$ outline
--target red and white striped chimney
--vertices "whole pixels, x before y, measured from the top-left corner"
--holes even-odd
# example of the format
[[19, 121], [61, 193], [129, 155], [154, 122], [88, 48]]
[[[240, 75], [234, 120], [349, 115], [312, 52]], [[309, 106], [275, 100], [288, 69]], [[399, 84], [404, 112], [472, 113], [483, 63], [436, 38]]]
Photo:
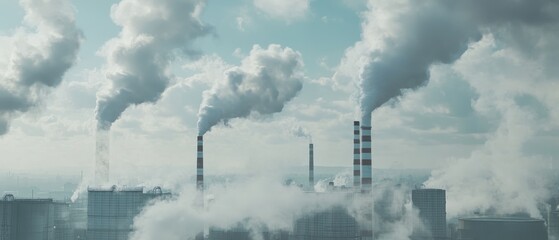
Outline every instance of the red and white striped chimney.
[[353, 130], [354, 135], [353, 144], [354, 142], [353, 155], [353, 186], [356, 191], [360, 191], [361, 175], [361, 169], [360, 140], [360, 122], [358, 121], [354, 121], [354, 132]]
[[312, 191], [314, 190], [314, 148], [313, 150], [314, 146], [313, 143], [309, 143], [309, 190]]
[[201, 192], [202, 192], [204, 188], [204, 184], [203, 179], [204, 179], [203, 168], [203, 136], [197, 136], [197, 167], [196, 182], [197, 190]]
[[365, 192], [370, 192], [372, 189], [372, 164], [371, 141], [371, 126], [367, 126], [363, 125], [361, 128], [362, 132], [361, 139], [361, 171], [362, 179], [361, 177], [362, 191]]

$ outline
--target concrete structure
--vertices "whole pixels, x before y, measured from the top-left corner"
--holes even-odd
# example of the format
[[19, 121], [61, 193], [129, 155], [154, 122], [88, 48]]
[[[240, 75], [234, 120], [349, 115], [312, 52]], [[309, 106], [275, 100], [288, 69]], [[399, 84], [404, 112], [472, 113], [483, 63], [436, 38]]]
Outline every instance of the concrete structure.
[[496, 240], [500, 239], [507, 240], [547, 240], [548, 238], [545, 226], [544, 221], [540, 219], [528, 218], [496, 217], [472, 217], [470, 218], [463, 218], [459, 219], [459, 224], [457, 232], [458, 236], [457, 240]]
[[353, 152], [353, 185], [354, 189], [357, 193], [361, 191], [360, 187], [361, 185], [361, 158], [360, 151], [361, 153], [360, 146], [361, 148], [360, 133], [360, 122], [358, 121], [354, 121], [354, 132], [353, 147], [354, 145]]
[[443, 240], [447, 239], [446, 208], [446, 203], [445, 190], [439, 189], [414, 189], [412, 192], [412, 202], [414, 207], [419, 210], [419, 216], [428, 232], [418, 231], [414, 231], [414, 239], [421, 240]]
[[142, 208], [151, 200], [161, 197], [170, 197], [170, 194], [163, 194], [160, 188], [154, 188], [154, 190], [144, 193], [142, 187], [118, 189], [114, 186], [108, 189], [98, 188], [88, 188], [87, 240], [127, 240], [129, 234], [133, 231], [132, 226], [134, 217], [141, 212]]
[[12, 194], [7, 194], [0, 202], [0, 240], [55, 240], [55, 204], [52, 199], [16, 199]]

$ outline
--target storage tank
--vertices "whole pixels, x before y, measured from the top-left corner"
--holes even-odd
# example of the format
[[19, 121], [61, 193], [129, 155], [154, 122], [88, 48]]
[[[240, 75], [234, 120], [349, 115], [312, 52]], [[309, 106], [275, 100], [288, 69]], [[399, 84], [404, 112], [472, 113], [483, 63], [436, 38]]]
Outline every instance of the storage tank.
[[458, 235], [458, 240], [495, 240], [499, 239], [508, 240], [547, 240], [548, 238], [544, 220], [540, 219], [528, 218], [504, 217], [468, 217], [468, 218], [459, 218]]

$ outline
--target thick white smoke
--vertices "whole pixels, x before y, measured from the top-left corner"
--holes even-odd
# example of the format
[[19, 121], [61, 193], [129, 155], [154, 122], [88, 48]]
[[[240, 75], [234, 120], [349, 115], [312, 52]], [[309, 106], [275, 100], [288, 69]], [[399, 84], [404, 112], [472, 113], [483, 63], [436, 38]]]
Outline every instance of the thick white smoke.
[[301, 54], [289, 48], [276, 45], [271, 45], [265, 49], [255, 45], [248, 56], [243, 60], [240, 66], [231, 68], [225, 72], [223, 79], [217, 80], [211, 89], [204, 92], [203, 99], [198, 115], [198, 125], [199, 135], [203, 135], [218, 123], [227, 124], [231, 119], [248, 117], [252, 114], [268, 115], [282, 111], [286, 103], [295, 97], [302, 88], [303, 76], [303, 63]]
[[535, 129], [531, 126], [530, 121], [534, 121], [534, 116], [511, 103], [504, 102], [499, 104], [498, 108], [503, 116], [503, 121], [493, 136], [491, 136], [482, 148], [473, 152], [468, 159], [458, 159], [447, 167], [434, 171], [429, 180], [424, 184], [428, 187], [447, 189], [447, 210], [449, 218], [454, 218], [459, 216], [470, 215], [476, 212], [490, 214], [506, 214], [527, 213], [533, 217], [542, 217], [538, 209], [540, 203], [544, 203], [549, 195], [542, 159], [532, 156], [528, 156], [522, 153], [523, 146], [528, 139], [533, 136]]
[[6, 71], [0, 77], [0, 135], [5, 134], [9, 128], [9, 122], [15, 115], [26, 112], [40, 103], [46, 93], [60, 84], [67, 70], [75, 63], [82, 36], [75, 23], [74, 10], [69, 0], [21, 0], [20, 4], [25, 9], [25, 17], [24, 22], [26, 26], [19, 29], [11, 39], [14, 45]]
[[[552, 116], [556, 101], [555, 93], [554, 87], [559, 79], [559, 74], [550, 75], [542, 69], [546, 60], [538, 55], [533, 59], [528, 58], [515, 48], [507, 48], [494, 51], [497, 40], [492, 35], [488, 35], [463, 57], [454, 68], [466, 78], [479, 94], [479, 98], [472, 104], [475, 110], [484, 116], [496, 118], [498, 126], [481, 148], [471, 153], [470, 157], [453, 160], [445, 167], [433, 172], [431, 178], [424, 184], [428, 186], [447, 189], [447, 210], [449, 218], [471, 214], [475, 212], [489, 214], [509, 214], [526, 213], [533, 217], [542, 217], [539, 209], [550, 195], [551, 178], [547, 173], [549, 159], [543, 156], [528, 152], [528, 144], [553, 125], [557, 118]], [[538, 36], [545, 36], [544, 32]]]
[[194, 205], [196, 198], [195, 188], [192, 186], [183, 190], [177, 199], [169, 201], [159, 202], [146, 208], [134, 221], [135, 232], [131, 235], [131, 240], [164, 239], [168, 240], [181, 239], [192, 239], [202, 227], [216, 227], [222, 229], [230, 229], [241, 224], [254, 235], [258, 236], [263, 227], [269, 230], [292, 230], [294, 220], [303, 215], [327, 209], [341, 203], [346, 204], [344, 194], [310, 194], [303, 192], [299, 187], [282, 185], [281, 180], [273, 177], [266, 176], [264, 177], [252, 177], [244, 180], [240, 180], [223, 185], [211, 185], [205, 191], [207, 198], [206, 211], [201, 211]]
[[209, 32], [209, 28], [200, 22], [199, 16], [205, 1], [201, 0], [123, 0], [111, 8], [111, 17], [116, 24], [122, 27], [119, 36], [108, 41], [102, 51], [107, 59], [106, 75], [110, 82], [109, 88], [104, 91], [98, 93], [95, 113], [98, 121], [98, 128], [108, 129], [130, 105], [135, 105], [147, 102], [154, 102], [158, 100], [170, 81], [171, 75], [168, 68], [175, 55], [180, 52], [190, 56], [194, 52], [189, 48], [193, 41]]
[[[369, 10], [365, 15], [365, 20], [363, 24], [363, 39], [348, 51], [348, 56], [356, 55], [361, 56], [362, 68], [360, 74], [360, 105], [363, 123], [369, 123], [372, 111], [386, 103], [402, 95], [405, 90], [418, 88], [428, 83], [430, 67], [434, 64], [448, 64], [458, 60], [468, 48], [470, 43], [479, 41], [484, 31], [515, 33], [516, 38], [526, 40], [525, 34], [532, 34], [523, 29], [532, 25], [542, 25], [557, 22], [558, 18], [556, 12], [558, 5], [557, 1], [549, 0], [528, 1], [530, 0], [516, 1], [501, 0], [495, 1], [453, 1], [433, 0], [423, 1], [401, 0], [369, 0]], [[361, 53], [355, 54], [356, 50], [366, 52], [365, 56]]]

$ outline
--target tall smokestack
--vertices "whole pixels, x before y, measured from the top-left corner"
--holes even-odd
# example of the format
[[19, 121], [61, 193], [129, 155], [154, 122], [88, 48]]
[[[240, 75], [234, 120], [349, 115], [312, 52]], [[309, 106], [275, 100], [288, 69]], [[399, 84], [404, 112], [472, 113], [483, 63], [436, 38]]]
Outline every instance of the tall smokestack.
[[[196, 203], [199, 210], [204, 211], [204, 195], [203, 193], [204, 189], [203, 176], [204, 178], [203, 171], [203, 136], [197, 136], [197, 169], [196, 180], [197, 194], [197, 198], [198, 198]], [[195, 235], [195, 240], [204, 240], [204, 228], [203, 228]]]
[[198, 136], [197, 139], [197, 166], [196, 183], [197, 189], [199, 192], [203, 192], [204, 187], [203, 178], [204, 178], [203, 171], [203, 136]]
[[98, 129], [96, 133], [96, 151], [95, 174], [95, 183], [100, 185], [109, 183], [109, 149], [110, 131], [102, 129]]
[[362, 176], [361, 180], [362, 188], [362, 192], [370, 192], [372, 189], [372, 164], [371, 141], [371, 126], [366, 126], [364, 125], [360, 128], [362, 129], [361, 150], [361, 159], [362, 157], [361, 166], [361, 172]]
[[358, 191], [360, 190], [361, 180], [361, 169], [360, 140], [360, 122], [358, 121], [354, 121], [354, 137], [353, 141], [354, 145], [353, 153], [353, 184], [354, 190]]
[[314, 188], [314, 156], [313, 143], [309, 143], [309, 190], [311, 190], [311, 192]]

